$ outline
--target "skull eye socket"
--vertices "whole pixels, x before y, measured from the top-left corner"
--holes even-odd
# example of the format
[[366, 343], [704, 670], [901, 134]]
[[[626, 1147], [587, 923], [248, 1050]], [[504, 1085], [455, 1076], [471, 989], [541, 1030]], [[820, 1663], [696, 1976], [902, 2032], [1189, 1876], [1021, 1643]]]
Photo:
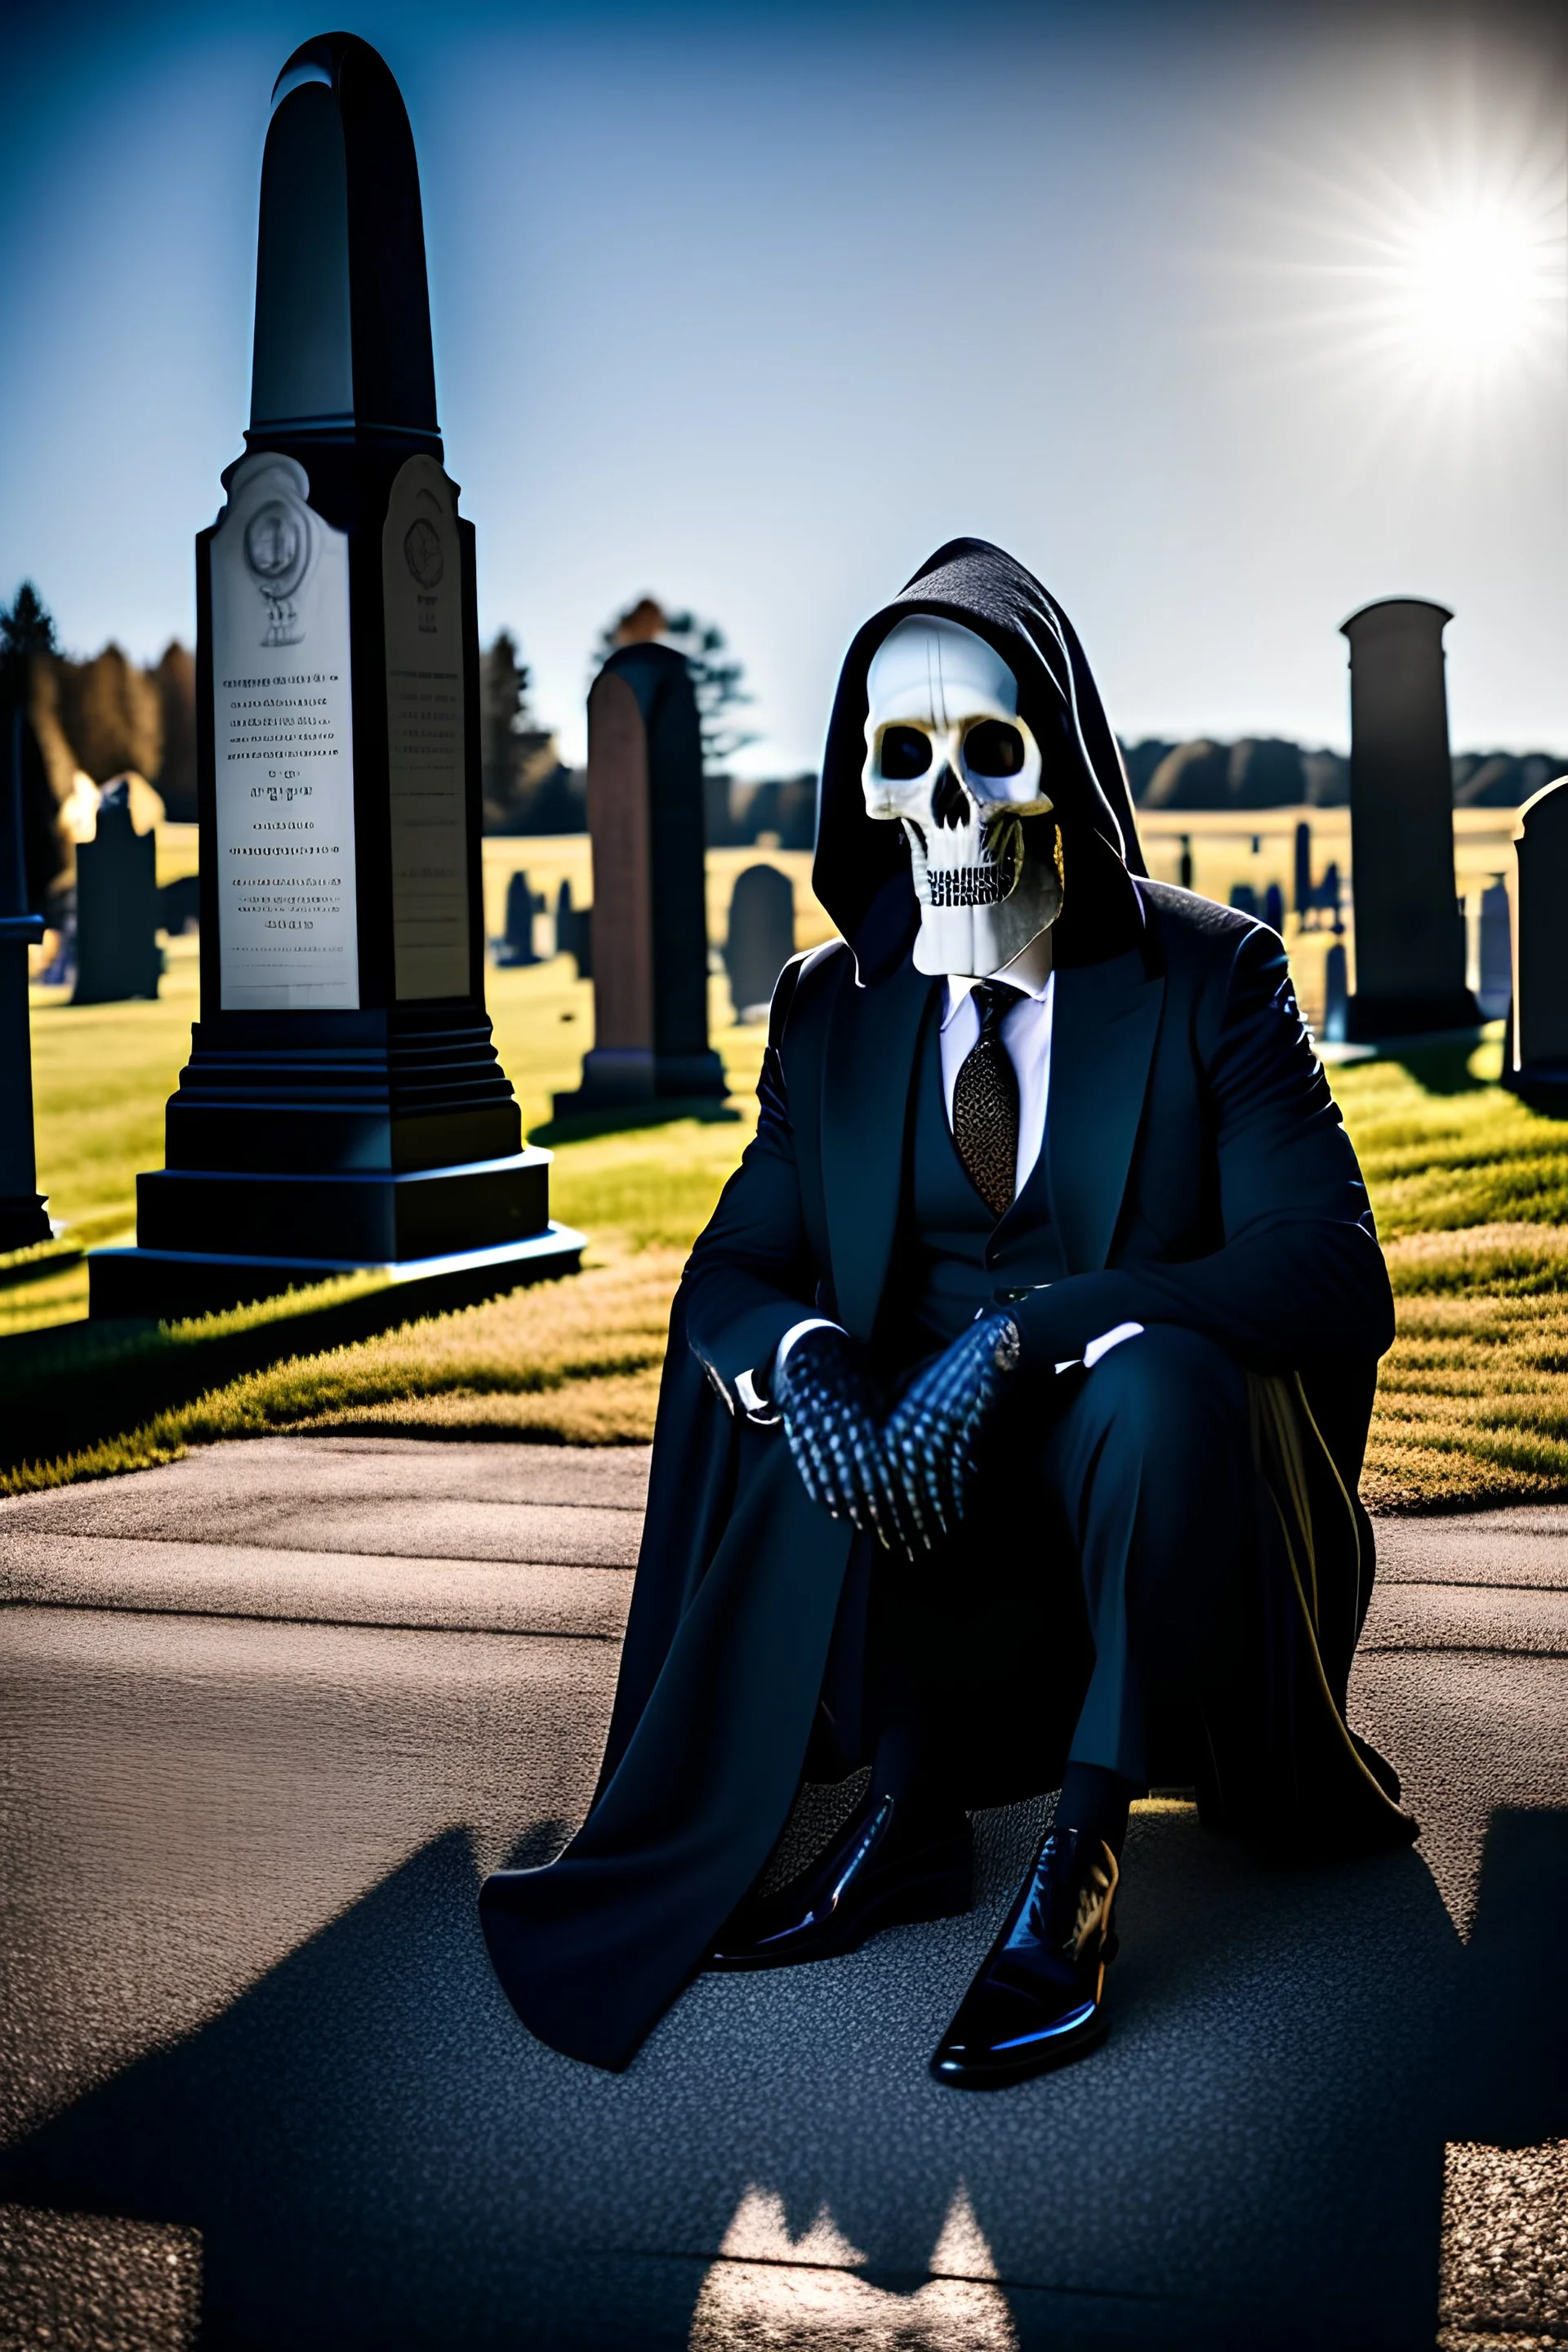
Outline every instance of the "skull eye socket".
[[964, 740], [963, 755], [965, 766], [973, 775], [999, 779], [1019, 774], [1025, 765], [1025, 745], [1018, 728], [1000, 720], [985, 719], [972, 727]]
[[879, 747], [879, 764], [883, 778], [893, 782], [908, 780], [924, 772], [931, 764], [931, 748], [930, 740], [920, 729], [894, 724], [884, 730]]

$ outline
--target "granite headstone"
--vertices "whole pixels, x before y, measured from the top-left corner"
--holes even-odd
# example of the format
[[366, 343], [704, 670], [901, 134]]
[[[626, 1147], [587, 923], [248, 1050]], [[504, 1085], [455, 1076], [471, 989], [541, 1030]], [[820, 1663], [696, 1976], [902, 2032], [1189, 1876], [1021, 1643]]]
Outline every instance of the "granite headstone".
[[593, 976], [592, 942], [592, 908], [579, 908], [574, 906], [571, 882], [563, 878], [558, 890], [555, 917], [555, 952], [572, 954], [576, 965], [578, 978], [591, 980]]
[[1325, 960], [1323, 1027], [1322, 1034], [1326, 1042], [1339, 1044], [1347, 1043], [1347, 1017], [1349, 1000], [1346, 951], [1342, 943], [1337, 940], [1329, 948]]
[[558, 1117], [668, 1098], [723, 1098], [729, 1088], [722, 1065], [709, 1045], [702, 754], [697, 709], [689, 667], [679, 651], [652, 640], [625, 645], [610, 655], [591, 689], [588, 705], [588, 812], [594, 870], [593, 951], [595, 1043], [584, 1058], [582, 1087], [554, 1098]]
[[93, 838], [76, 845], [77, 976], [72, 1003], [79, 1005], [157, 998], [163, 954], [156, 941], [162, 916], [156, 877], [156, 839], [153, 830], [138, 834], [133, 825], [129, 787], [123, 780], [106, 788], [99, 801]]
[[504, 933], [497, 948], [497, 962], [504, 966], [515, 967], [531, 966], [539, 961], [533, 942], [533, 920], [535, 913], [542, 910], [544, 900], [532, 891], [526, 871], [517, 871], [510, 877], [508, 887]]
[[1511, 1002], [1513, 983], [1510, 905], [1507, 883], [1500, 877], [1480, 894], [1477, 996], [1484, 1017], [1493, 1019], [1506, 1014]]
[[1312, 876], [1311, 830], [1309, 822], [1301, 821], [1296, 824], [1294, 837], [1294, 893], [1297, 914], [1304, 922], [1315, 906]]
[[1568, 959], [1563, 910], [1568, 888], [1568, 776], [1554, 780], [1523, 804], [1516, 843], [1518, 930], [1511, 1036], [1504, 1060], [1504, 1081], [1539, 1108], [1568, 1114]]
[[1465, 938], [1456, 898], [1452, 815], [1453, 801], [1442, 636], [1450, 614], [1445, 607], [1421, 600], [1394, 598], [1364, 606], [1342, 625], [1350, 645], [1352, 725], [1351, 806], [1356, 986], [1346, 1013], [1349, 1037], [1357, 1041], [1474, 1026], [1479, 1010], [1465, 983]]
[[766, 1019], [778, 975], [795, 952], [795, 908], [793, 885], [788, 876], [773, 865], [759, 864], [744, 869], [736, 878], [731, 898], [725, 960], [733, 1007], [738, 1023]]

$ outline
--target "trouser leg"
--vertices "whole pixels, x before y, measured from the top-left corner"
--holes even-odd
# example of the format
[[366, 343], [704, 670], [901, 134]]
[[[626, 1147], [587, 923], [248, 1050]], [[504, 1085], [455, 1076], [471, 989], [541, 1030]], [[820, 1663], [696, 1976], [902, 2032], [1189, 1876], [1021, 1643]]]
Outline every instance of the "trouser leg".
[[1245, 1376], [1211, 1341], [1172, 1327], [1156, 1327], [1112, 1349], [1079, 1384], [1046, 1437], [1045, 1469], [1076, 1546], [1095, 1662], [1068, 1751], [1070, 1765], [1098, 1767], [1136, 1785], [1148, 1780], [1147, 1727], [1152, 1706], [1196, 1695], [1214, 1653], [1224, 1596], [1247, 1555], [1251, 1529], [1253, 1479]]

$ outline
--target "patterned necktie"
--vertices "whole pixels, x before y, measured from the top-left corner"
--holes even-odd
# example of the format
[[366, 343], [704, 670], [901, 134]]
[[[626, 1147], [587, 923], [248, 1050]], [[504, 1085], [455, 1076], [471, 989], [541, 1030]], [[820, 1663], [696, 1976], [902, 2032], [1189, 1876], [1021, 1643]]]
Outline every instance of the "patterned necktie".
[[999, 1030], [1008, 1010], [1022, 1000], [1024, 992], [998, 981], [979, 982], [971, 992], [980, 1021], [980, 1036], [957, 1072], [952, 1098], [953, 1139], [963, 1165], [986, 1205], [998, 1219], [1014, 1199], [1019, 1123], [1019, 1097], [1016, 1075]]

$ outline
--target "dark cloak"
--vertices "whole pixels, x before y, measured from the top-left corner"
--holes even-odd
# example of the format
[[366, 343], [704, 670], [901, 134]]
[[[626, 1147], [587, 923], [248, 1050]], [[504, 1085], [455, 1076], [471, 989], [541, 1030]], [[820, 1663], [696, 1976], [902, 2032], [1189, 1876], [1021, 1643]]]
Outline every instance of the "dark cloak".
[[[1256, 1587], [1236, 1612], [1227, 1703], [1205, 1713], [1200, 1750], [1173, 1758], [1158, 1777], [1196, 1780], [1208, 1824], [1278, 1840], [1373, 1846], [1410, 1837], [1391, 1772], [1345, 1727], [1344, 1689], [1372, 1584], [1372, 1531], [1354, 1496], [1378, 1360], [1392, 1335], [1392, 1303], [1360, 1172], [1297, 1013], [1279, 940], [1250, 919], [1144, 878], [1121, 761], [1076, 635], [1040, 586], [1000, 551], [969, 540], [945, 546], [856, 638], [845, 663], [824, 761], [816, 882], [846, 940], [786, 967], [773, 1007], [757, 1135], [694, 1251], [672, 1310], [642, 1549], [600, 1786], [584, 1828], [549, 1869], [494, 1874], [480, 1909], [496, 1970], [524, 2022], [558, 2049], [611, 2069], [626, 2065], [765, 1863], [789, 1814], [811, 1744], [855, 1546], [848, 1529], [807, 1502], [780, 1433], [747, 1423], [734, 1387], [804, 1312], [829, 1312], [878, 1357], [900, 1232], [913, 1060], [935, 987], [909, 961], [918, 918], [900, 827], [866, 817], [861, 792], [868, 663], [887, 631], [911, 612], [931, 611], [985, 635], [1019, 678], [1020, 709], [1042, 743], [1067, 873], [1044, 1176], [1067, 1277], [1042, 1276], [1026, 1232], [997, 1252], [996, 1271], [1041, 1373], [1121, 1321], [1178, 1322], [1212, 1337], [1248, 1369], [1258, 1467]], [[978, 1734], [956, 1791], [973, 1803], [1054, 1786], [1077, 1709], [1071, 1675], [1019, 1688], [999, 1720], [1033, 1698], [1035, 1780], [1014, 1787]]]

